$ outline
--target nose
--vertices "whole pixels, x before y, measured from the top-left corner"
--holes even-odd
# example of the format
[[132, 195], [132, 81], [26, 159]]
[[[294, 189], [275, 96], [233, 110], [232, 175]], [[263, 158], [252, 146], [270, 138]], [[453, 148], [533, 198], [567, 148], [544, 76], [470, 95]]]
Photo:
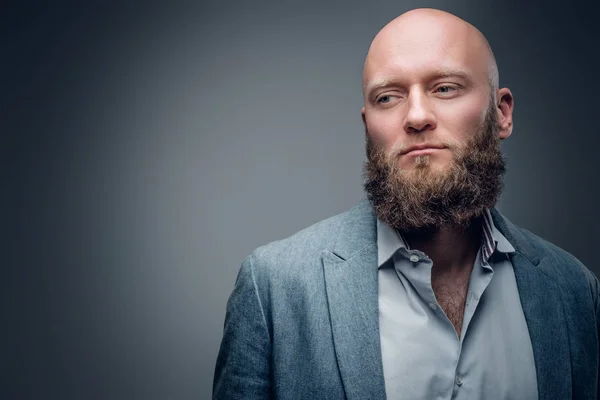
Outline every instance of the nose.
[[408, 103], [408, 111], [403, 125], [405, 130], [408, 134], [420, 133], [429, 130], [435, 129], [436, 123], [436, 119], [425, 93], [413, 91], [409, 96]]

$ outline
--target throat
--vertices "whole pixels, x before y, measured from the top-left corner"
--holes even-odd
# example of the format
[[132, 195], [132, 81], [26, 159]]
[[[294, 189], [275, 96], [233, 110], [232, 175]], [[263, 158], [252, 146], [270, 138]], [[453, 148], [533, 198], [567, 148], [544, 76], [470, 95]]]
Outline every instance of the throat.
[[476, 218], [471, 221], [471, 224], [465, 227], [455, 226], [443, 226], [427, 232], [409, 232], [401, 233], [411, 248], [420, 250], [428, 256], [433, 262], [434, 268], [444, 276], [448, 270], [453, 275], [461, 275], [461, 272], [464, 268], [471, 269], [481, 244], [481, 240], [483, 228], [481, 218]]

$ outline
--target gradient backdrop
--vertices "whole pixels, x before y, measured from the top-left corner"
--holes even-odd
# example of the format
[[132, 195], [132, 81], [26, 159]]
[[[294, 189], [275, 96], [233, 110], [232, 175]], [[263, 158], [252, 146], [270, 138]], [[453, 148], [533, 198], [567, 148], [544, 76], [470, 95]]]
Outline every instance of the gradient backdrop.
[[370, 40], [387, 21], [410, 8], [427, 5], [451, 11], [478, 26], [489, 39], [498, 60], [501, 84], [512, 89], [516, 103], [514, 135], [502, 145], [510, 166], [499, 209], [515, 222], [568, 250], [599, 274], [597, 255], [600, 236], [598, 207], [600, 160], [598, 49], [599, 30], [593, 7], [570, 0], [554, 7], [546, 2], [490, 1], [351, 1], [340, 2], [201, 2], [124, 5], [93, 2], [4, 6], [0, 27], [2, 47], [0, 109], [2, 273], [0, 280], [0, 398], [5, 399], [209, 399], [227, 299], [242, 259], [257, 246], [284, 237], [319, 220], [350, 208], [362, 198], [363, 129], [359, 112], [362, 103], [361, 70]]

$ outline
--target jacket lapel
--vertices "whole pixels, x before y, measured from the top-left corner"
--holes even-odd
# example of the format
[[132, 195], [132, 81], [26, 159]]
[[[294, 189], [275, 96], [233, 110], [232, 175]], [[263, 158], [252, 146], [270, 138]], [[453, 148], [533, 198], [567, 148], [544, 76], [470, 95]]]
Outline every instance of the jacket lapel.
[[510, 242], [514, 246], [516, 251], [511, 258], [524, 315], [527, 323], [536, 366], [538, 392], [540, 400], [563, 399], [572, 398], [571, 366], [569, 338], [559, 289], [554, 280], [546, 271], [549, 261], [540, 260], [541, 251], [511, 223], [494, 210], [492, 213], [495, 225]]
[[334, 249], [323, 251], [322, 257], [329, 310], [335, 351], [344, 387], [348, 400], [377, 399], [385, 399], [385, 389], [381, 353], [378, 316], [378, 286], [376, 232], [376, 221], [368, 204], [362, 203], [350, 212], [345, 224], [339, 232], [340, 239]]

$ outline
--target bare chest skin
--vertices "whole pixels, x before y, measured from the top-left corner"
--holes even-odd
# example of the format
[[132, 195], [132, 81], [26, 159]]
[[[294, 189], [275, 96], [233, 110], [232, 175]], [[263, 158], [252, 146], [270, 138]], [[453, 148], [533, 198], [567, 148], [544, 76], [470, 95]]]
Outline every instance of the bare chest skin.
[[465, 302], [467, 295], [468, 288], [471, 270], [473, 268], [466, 268], [462, 271], [458, 272], [438, 272], [434, 266], [431, 278], [432, 286], [436, 299], [453, 325], [457, 334], [457, 337], [460, 338], [464, 316]]

